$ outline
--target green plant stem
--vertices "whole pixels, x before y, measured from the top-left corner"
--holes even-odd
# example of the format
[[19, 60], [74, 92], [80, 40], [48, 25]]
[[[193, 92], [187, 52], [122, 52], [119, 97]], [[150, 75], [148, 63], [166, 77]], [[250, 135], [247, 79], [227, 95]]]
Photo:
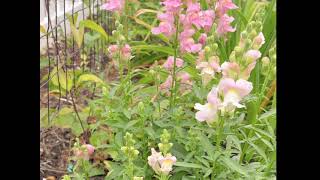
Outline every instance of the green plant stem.
[[127, 42], [128, 40], [128, 23], [129, 9], [129, 1], [127, 0], [125, 0], [125, 23], [124, 21], [125, 29], [124, 27], [125, 31], [125, 36]]
[[170, 97], [170, 108], [171, 116], [173, 116], [173, 108], [175, 104], [175, 100], [176, 82], [176, 60], [178, 52], [178, 42], [179, 26], [179, 15], [176, 19], [176, 30], [174, 42], [174, 64], [172, 74], [171, 92]]
[[217, 132], [216, 141], [216, 146], [218, 151], [222, 150], [221, 149], [220, 142], [221, 144], [221, 136], [223, 132], [224, 124], [224, 118], [226, 117], [223, 117], [219, 119], [219, 123]]
[[159, 180], [169, 180], [169, 176], [167, 175], [162, 175], [164, 174], [161, 175]]

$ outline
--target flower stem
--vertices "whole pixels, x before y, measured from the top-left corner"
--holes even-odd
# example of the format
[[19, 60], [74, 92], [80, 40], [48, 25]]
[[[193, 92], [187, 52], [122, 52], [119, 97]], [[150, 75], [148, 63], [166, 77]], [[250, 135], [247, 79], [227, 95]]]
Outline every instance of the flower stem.
[[176, 60], [178, 53], [178, 42], [179, 26], [179, 16], [177, 16], [175, 21], [176, 23], [176, 30], [174, 42], [174, 64], [172, 74], [171, 92], [170, 97], [170, 110], [172, 116], [173, 114], [173, 108], [175, 104], [176, 85]]

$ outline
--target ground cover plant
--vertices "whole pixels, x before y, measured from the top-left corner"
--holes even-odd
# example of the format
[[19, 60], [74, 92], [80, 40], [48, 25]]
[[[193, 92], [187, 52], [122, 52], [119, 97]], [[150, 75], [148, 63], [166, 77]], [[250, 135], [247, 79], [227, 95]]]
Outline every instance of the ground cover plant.
[[[45, 82], [45, 88], [41, 94], [41, 106], [40, 113], [41, 127], [47, 133], [50, 128], [69, 129], [72, 135], [68, 135], [68, 152], [60, 179], [126, 179], [130, 180], [155, 179], [165, 180], [218, 179], [276, 179], [276, 19], [276, 0], [151, 0], [117, 0], [95, 1], [84, 1], [84, 5], [95, 9], [99, 14], [90, 12], [88, 18], [78, 19], [79, 14], [66, 14], [71, 31], [68, 36], [64, 27], [50, 32], [40, 25], [41, 33], [45, 36], [55, 35], [54, 47], [45, 49], [40, 59], [41, 82]], [[41, 157], [48, 153], [43, 148], [40, 153]], [[62, 34], [60, 40], [57, 31]], [[43, 146], [48, 142], [44, 140]]]

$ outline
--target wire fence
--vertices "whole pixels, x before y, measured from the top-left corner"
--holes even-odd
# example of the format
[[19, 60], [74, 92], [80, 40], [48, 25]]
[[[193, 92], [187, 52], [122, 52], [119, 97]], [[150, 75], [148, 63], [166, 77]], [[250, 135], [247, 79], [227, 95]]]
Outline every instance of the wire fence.
[[[87, 19], [91, 20], [102, 27], [109, 36], [114, 28], [113, 18], [111, 13], [100, 9], [100, 6], [105, 2], [102, 0], [89, 0], [85, 1], [75, 0], [40, 0], [40, 24], [46, 30], [40, 34], [40, 48], [43, 50], [39, 57], [47, 59], [47, 64], [42, 70], [46, 72], [41, 75], [42, 79], [40, 82], [40, 102], [46, 101], [41, 107], [46, 106], [47, 110], [48, 124], [50, 124], [51, 120], [59, 111], [63, 103], [67, 102], [71, 104], [82, 126], [82, 121], [79, 116], [76, 102], [76, 98], [74, 94], [76, 81], [76, 70], [80, 69], [84, 72], [90, 72], [94, 74], [98, 74], [106, 69], [105, 67], [108, 61], [108, 57], [106, 54], [106, 46], [108, 48], [109, 40], [105, 41], [100, 39], [95, 40], [89, 43], [86, 40], [90, 38], [85, 34], [93, 31], [86, 28], [82, 38], [83, 40], [81, 47], [78, 47], [70, 25], [73, 24], [77, 25], [79, 21]], [[52, 102], [52, 92], [50, 84], [53, 80], [57, 81], [58, 88], [54, 90], [58, 102]], [[73, 83], [70, 83], [70, 77], [73, 77]], [[56, 109], [55, 113], [51, 113], [51, 109]], [[73, 23], [69, 22], [70, 16]], [[78, 17], [76, 22], [74, 22], [75, 17]]]

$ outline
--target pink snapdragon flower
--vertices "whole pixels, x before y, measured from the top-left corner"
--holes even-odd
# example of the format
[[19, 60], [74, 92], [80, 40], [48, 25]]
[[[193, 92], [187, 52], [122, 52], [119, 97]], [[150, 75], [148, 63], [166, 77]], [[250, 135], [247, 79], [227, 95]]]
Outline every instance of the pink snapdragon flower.
[[261, 47], [265, 42], [265, 38], [262, 32], [261, 32], [258, 34], [259, 35], [255, 37], [253, 41], [253, 48], [257, 50], [260, 48], [261, 48]]
[[200, 44], [202, 44], [203, 47], [206, 43], [207, 38], [207, 34], [203, 33], [202, 33], [199, 38], [198, 40]]
[[82, 159], [89, 160], [90, 158], [90, 156], [92, 156], [95, 150], [95, 147], [89, 144], [86, 144], [82, 145], [80, 149], [76, 149], [75, 152], [75, 156], [79, 158], [84, 158]]
[[220, 99], [218, 97], [218, 89], [215, 87], [213, 87], [211, 91], [209, 93], [207, 97], [207, 101], [209, 101], [204, 105], [202, 105], [198, 103], [195, 104], [194, 109], [198, 110], [199, 111], [195, 114], [195, 118], [200, 122], [206, 121], [209, 124], [218, 120], [218, 116], [217, 112], [221, 102], [220, 103]]
[[235, 5], [232, 1], [233, 0], [218, 0], [216, 4], [216, 11], [217, 11], [219, 16], [221, 17], [225, 14], [226, 14], [228, 10], [232, 9], [236, 9], [239, 7]]
[[101, 5], [101, 9], [110, 11], [115, 12], [121, 12], [125, 4], [125, 1], [123, 0], [107, 0], [107, 2], [105, 4]]
[[203, 83], [205, 85], [207, 85], [210, 80], [213, 79], [216, 72], [221, 72], [221, 68], [219, 64], [219, 60], [218, 58], [213, 56], [213, 57], [210, 58], [208, 62], [204, 61], [199, 63], [196, 67], [196, 68], [201, 70], [201, 74]]
[[221, 67], [223, 78], [227, 78], [238, 79], [238, 77], [240, 74], [240, 66], [235, 62], [231, 62], [225, 61], [221, 66]]
[[158, 35], [156, 34], [161, 34], [161, 33], [167, 36], [170, 36], [174, 34], [176, 30], [175, 26], [173, 26], [175, 25], [167, 21], [163, 21], [162, 23], [161, 21], [158, 27], [151, 28], [153, 29], [151, 30], [153, 34]]
[[158, 160], [161, 168], [160, 169], [161, 173], [165, 174], [163, 175], [167, 175], [172, 171], [172, 167], [176, 162], [176, 157], [171, 155], [172, 154], [167, 154], [165, 157], [161, 156]]
[[200, 11], [199, 13], [200, 19], [200, 23], [201, 27], [203, 27], [206, 32], [209, 32], [210, 31], [215, 18], [215, 14], [213, 10], [206, 10], [204, 11]]
[[[129, 59], [131, 56], [131, 49], [130, 45], [126, 44], [121, 48], [121, 57], [125, 59]], [[117, 45], [110, 45], [108, 48], [108, 50], [110, 54], [109, 54], [111, 58], [112, 58], [119, 54], [119, 46]]]
[[177, 77], [181, 84], [193, 85], [192, 84], [192, 80], [191, 82], [190, 74], [186, 72], [179, 72], [177, 75]]
[[252, 71], [255, 67], [256, 63], [256, 61], [253, 62], [247, 65], [246, 67], [242, 68], [241, 68], [239, 64], [235, 62], [229, 62], [225, 61], [221, 66], [222, 74], [223, 74], [223, 78], [231, 78], [237, 80], [237, 79], [241, 79], [248, 80]]
[[122, 55], [123, 55], [125, 59], [129, 59], [131, 56], [131, 49], [130, 45], [127, 44], [126, 43], [122, 49]]
[[153, 148], [151, 148], [151, 154], [152, 152], [151, 156], [148, 156], [148, 163], [157, 174], [160, 173], [161, 169], [160, 168], [160, 164], [158, 162], [160, 157], [163, 157], [161, 153], [162, 152], [158, 152]]
[[167, 90], [171, 88], [172, 83], [173, 79], [171, 75], [169, 75], [164, 83], [160, 84], [160, 89], [165, 90]]
[[196, 53], [200, 51], [202, 47], [203, 46], [199, 43], [195, 43], [194, 39], [190, 37], [191, 38], [184, 39], [180, 41], [180, 49], [182, 53], [187, 52], [192, 53]]
[[223, 78], [218, 85], [219, 93], [223, 94], [223, 101], [222, 105], [223, 107], [223, 111], [228, 111], [228, 112], [232, 111], [236, 108], [241, 108], [245, 107], [244, 105], [240, 104], [240, 101], [252, 91], [253, 87], [251, 82], [241, 79], [240, 79], [236, 81], [230, 78]]
[[228, 32], [235, 32], [236, 28], [231, 27], [230, 23], [234, 21], [234, 18], [229, 16], [226, 14], [225, 14], [221, 17], [220, 17], [217, 29], [217, 32], [219, 36], [222, 36]]
[[256, 61], [257, 59], [261, 57], [261, 55], [260, 51], [256, 50], [248, 50], [245, 54], [245, 58], [247, 62], [247, 63], [251, 63]]
[[[173, 56], [169, 56], [167, 60], [163, 65], [164, 68], [168, 70], [172, 70], [174, 66], [174, 58]], [[176, 58], [176, 67], [177, 67], [179, 68], [183, 66], [184, 61], [182, 59], [178, 58]]]
[[165, 7], [166, 11], [168, 11], [168, 12], [176, 14], [179, 13], [180, 9], [180, 7], [184, 4], [180, 1], [182, 0], [165, 0], [160, 4], [163, 4]]
[[167, 175], [172, 171], [172, 167], [176, 162], [176, 157], [171, 155], [172, 154], [168, 154], [164, 156], [163, 156], [161, 152], [157, 152], [154, 148], [151, 148], [151, 153], [153, 153], [149, 156], [148, 157], [148, 163], [151, 167], [158, 175], [162, 174]]
[[161, 21], [167, 22], [171, 24], [174, 24], [174, 15], [171, 13], [168, 12], [164, 13], [159, 13], [157, 16], [157, 18]]

